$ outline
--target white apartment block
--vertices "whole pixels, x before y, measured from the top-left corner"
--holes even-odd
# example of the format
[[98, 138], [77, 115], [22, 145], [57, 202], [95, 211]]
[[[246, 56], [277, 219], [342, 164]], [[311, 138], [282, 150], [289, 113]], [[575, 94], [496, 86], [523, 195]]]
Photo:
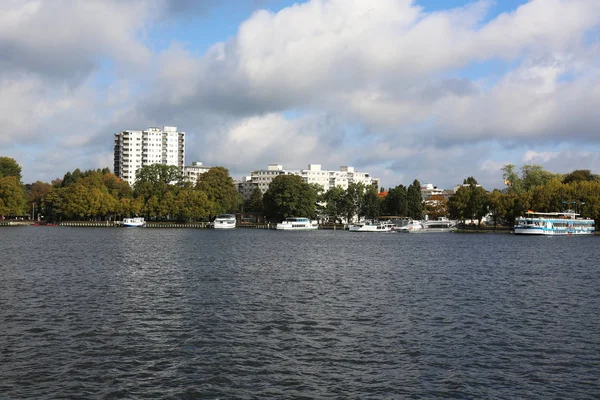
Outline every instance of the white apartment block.
[[242, 195], [243, 200], [248, 200], [251, 196], [254, 189], [258, 187], [258, 184], [254, 183], [251, 176], [246, 176], [233, 182], [237, 185], [238, 192]]
[[213, 167], [204, 166], [202, 162], [194, 161], [191, 166], [184, 166], [183, 171], [184, 180], [191, 183], [195, 185], [197, 183], [199, 176], [209, 171]]
[[177, 166], [183, 171], [185, 150], [185, 132], [178, 132], [176, 127], [163, 126], [163, 129], [152, 127], [142, 131], [123, 131], [114, 135], [114, 172], [116, 176], [126, 181], [132, 186], [135, 184], [137, 170], [146, 165], [161, 164]]
[[281, 164], [269, 164], [266, 170], [257, 170], [252, 172], [250, 178], [246, 178], [238, 187], [243, 196], [247, 196], [252, 191], [253, 187], [258, 187], [261, 191], [264, 194], [275, 177], [282, 175], [299, 175], [305, 183], [317, 183], [326, 191], [333, 187], [339, 186], [346, 190], [351, 183], [362, 183], [367, 186], [374, 186], [379, 189], [380, 179], [371, 177], [369, 173], [355, 171], [354, 167], [346, 166], [342, 166], [339, 171], [333, 170], [323, 170], [320, 164], [310, 164], [307, 169], [299, 170], [285, 170]]

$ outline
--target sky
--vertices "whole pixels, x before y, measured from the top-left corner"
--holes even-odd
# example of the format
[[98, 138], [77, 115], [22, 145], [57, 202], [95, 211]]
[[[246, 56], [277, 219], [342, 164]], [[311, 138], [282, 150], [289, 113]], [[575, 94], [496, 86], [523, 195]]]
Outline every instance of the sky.
[[310, 0], [297, 2], [282, 0], [51, 0], [0, 0], [0, 156], [12, 157], [22, 166], [24, 182], [49, 181], [75, 169], [113, 168], [113, 134], [125, 130], [139, 130], [154, 126], [175, 126], [186, 133], [186, 165], [198, 160], [209, 166], [225, 166], [236, 179], [276, 162], [291, 170], [305, 168], [310, 164], [321, 164], [324, 169], [336, 169], [345, 164], [380, 178], [383, 187], [411, 184], [414, 179], [448, 189], [472, 175], [487, 189], [502, 188], [502, 166], [540, 165], [553, 173], [566, 173], [580, 168], [600, 172], [600, 0], [478, 0]]

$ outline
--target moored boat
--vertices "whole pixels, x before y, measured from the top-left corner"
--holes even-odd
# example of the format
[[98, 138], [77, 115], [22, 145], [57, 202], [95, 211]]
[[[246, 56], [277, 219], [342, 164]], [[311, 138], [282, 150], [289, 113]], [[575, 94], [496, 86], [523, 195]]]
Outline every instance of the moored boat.
[[314, 230], [318, 229], [318, 221], [314, 220], [309, 220], [308, 218], [300, 217], [287, 217], [286, 220], [276, 225], [276, 230]]
[[231, 214], [219, 214], [215, 219], [212, 224], [213, 229], [232, 229], [236, 227], [236, 220], [235, 215]]
[[132, 218], [124, 218], [122, 223], [123, 227], [145, 227], [146, 223], [143, 217], [134, 217]]
[[406, 233], [411, 233], [418, 232], [423, 230], [423, 225], [421, 221], [413, 220], [409, 220], [407, 224], [393, 229], [397, 232]]
[[595, 229], [594, 224], [594, 220], [588, 219], [578, 218], [579, 214], [572, 212], [559, 212], [547, 213], [528, 211], [525, 216], [516, 219], [514, 227], [514, 234], [523, 235], [590, 235], [594, 233]]
[[392, 231], [393, 224], [389, 223], [381, 222], [365, 221], [363, 222], [349, 225], [348, 230], [351, 232], [388, 232]]
[[420, 232], [427, 233], [436, 233], [451, 232], [456, 229], [456, 221], [450, 220], [445, 217], [439, 217], [439, 218], [422, 222], [423, 228]]

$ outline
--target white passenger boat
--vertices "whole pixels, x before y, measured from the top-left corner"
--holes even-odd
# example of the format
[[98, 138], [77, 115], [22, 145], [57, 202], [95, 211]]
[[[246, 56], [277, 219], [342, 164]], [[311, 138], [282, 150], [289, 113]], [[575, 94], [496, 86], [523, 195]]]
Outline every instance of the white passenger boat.
[[594, 220], [578, 218], [579, 214], [572, 212], [563, 212], [545, 213], [528, 211], [525, 216], [516, 219], [514, 229], [514, 234], [525, 235], [589, 235], [593, 234], [595, 230], [594, 225]]
[[314, 230], [318, 229], [318, 221], [314, 220], [309, 220], [308, 218], [298, 217], [287, 217], [286, 220], [276, 225], [276, 230]]
[[124, 218], [122, 223], [123, 227], [145, 227], [146, 223], [143, 217], [134, 217], [132, 218]]
[[219, 214], [215, 219], [212, 224], [213, 229], [232, 229], [236, 227], [236, 220], [235, 215], [231, 214]]
[[434, 233], [451, 232], [456, 229], [456, 221], [450, 220], [446, 217], [440, 217], [435, 220], [429, 220], [422, 223], [423, 227], [422, 232], [425, 233]]
[[413, 220], [409, 220], [407, 224], [406, 225], [395, 228], [395, 231], [403, 233], [413, 233], [418, 232], [423, 230], [423, 225], [421, 221]]
[[348, 230], [351, 232], [388, 232], [392, 231], [393, 224], [389, 223], [368, 221], [363, 221], [365, 222], [358, 223], [351, 225], [349, 225]]

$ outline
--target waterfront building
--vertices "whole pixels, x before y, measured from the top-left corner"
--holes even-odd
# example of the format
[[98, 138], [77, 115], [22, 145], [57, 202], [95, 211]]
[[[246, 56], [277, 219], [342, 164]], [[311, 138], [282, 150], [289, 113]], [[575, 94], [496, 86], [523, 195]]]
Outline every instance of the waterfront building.
[[[280, 175], [290, 174], [294, 171], [288, 171], [284, 170], [282, 165], [278, 164], [268, 164], [267, 169], [261, 170], [251, 171], [250, 182], [254, 184], [254, 186], [259, 188], [263, 194], [266, 192], [270, 184], [274, 178]], [[248, 188], [251, 185], [247, 184]]]
[[346, 190], [349, 184], [356, 183], [362, 183], [366, 186], [375, 186], [379, 191], [380, 179], [371, 177], [369, 173], [356, 171], [352, 166], [341, 166], [339, 170], [324, 170], [320, 164], [309, 164], [307, 169], [295, 170], [285, 170], [281, 164], [269, 164], [266, 169], [252, 171], [250, 176], [239, 182], [238, 189], [245, 199], [245, 194], [249, 195], [255, 187], [259, 188], [264, 195], [274, 178], [280, 175], [299, 175], [305, 183], [315, 183], [321, 186], [325, 192], [334, 187], [338, 186]]
[[136, 171], [146, 165], [159, 164], [176, 166], [183, 170], [184, 165], [185, 143], [185, 132], [178, 132], [176, 127], [165, 126], [161, 129], [156, 127], [151, 127], [146, 130], [127, 130], [114, 134], [114, 172], [116, 176], [126, 181], [132, 186], [136, 183]]
[[234, 183], [236, 184], [238, 191], [242, 196], [243, 200], [249, 200], [255, 188], [258, 188], [258, 184], [252, 181], [252, 176], [245, 176], [239, 180], [235, 180]]
[[202, 162], [194, 161], [190, 166], [184, 166], [183, 170], [183, 174], [184, 180], [191, 183], [195, 185], [197, 183], [199, 176], [205, 173], [213, 167], [204, 166]]

